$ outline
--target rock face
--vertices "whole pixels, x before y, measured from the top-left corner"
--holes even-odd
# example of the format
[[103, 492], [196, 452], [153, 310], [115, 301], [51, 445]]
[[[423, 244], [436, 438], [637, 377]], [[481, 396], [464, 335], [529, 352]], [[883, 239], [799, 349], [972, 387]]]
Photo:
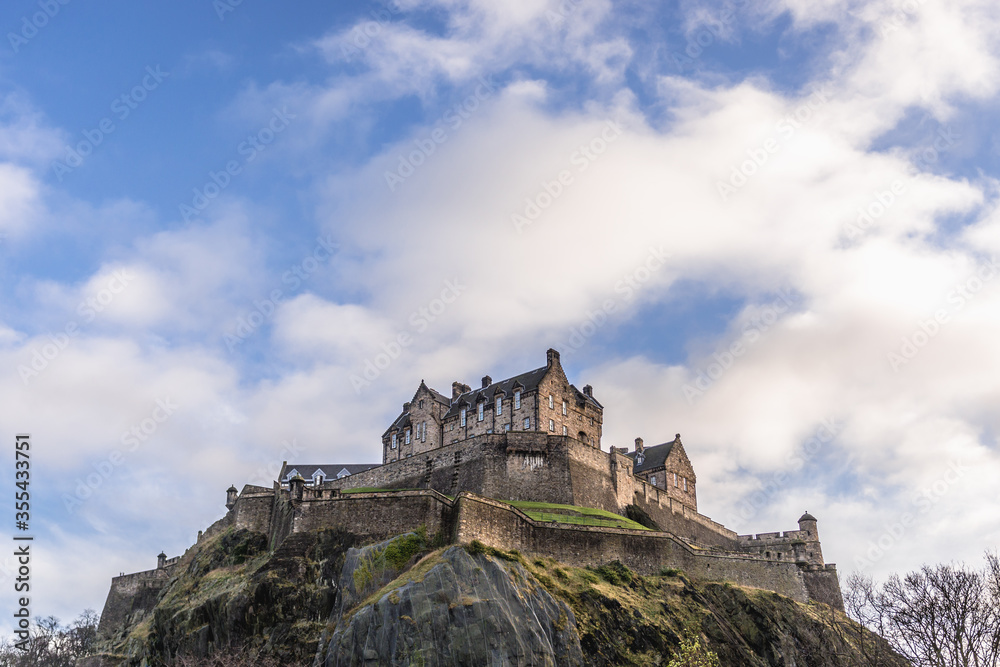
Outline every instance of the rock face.
[[[880, 641], [825, 605], [799, 603], [772, 592], [719, 583], [690, 581], [679, 571], [663, 571], [659, 576], [641, 577], [616, 561], [593, 569], [568, 567], [550, 558], [532, 558], [479, 545], [438, 547], [421, 530], [365, 547], [358, 536], [338, 530], [294, 533], [272, 554], [261, 534], [232, 528], [192, 550], [176, 565], [153, 605], [142, 605], [102, 635], [102, 653], [87, 662], [88, 667], [145, 667], [238, 652], [246, 664], [329, 667], [364, 665], [576, 666], [666, 665], [676, 654], [683, 635], [695, 633], [702, 645], [718, 655], [720, 667], [835, 667], [862, 664], [860, 646], [880, 645]], [[902, 660], [881, 665], [906, 665]]]
[[363, 665], [465, 665], [534, 667], [584, 664], [573, 610], [564, 602], [558, 601], [519, 564], [481, 555], [471, 556], [463, 547], [454, 546], [437, 556], [430, 556], [418, 578], [381, 593], [378, 598], [340, 621], [327, 649], [324, 664], [328, 667], [353, 667]]

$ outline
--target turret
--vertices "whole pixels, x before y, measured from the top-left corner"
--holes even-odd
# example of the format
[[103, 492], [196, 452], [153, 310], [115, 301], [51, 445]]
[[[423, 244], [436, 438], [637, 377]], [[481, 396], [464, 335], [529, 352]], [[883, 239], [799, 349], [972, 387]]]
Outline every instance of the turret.
[[227, 510], [232, 510], [236, 502], [238, 495], [238, 491], [235, 486], [231, 486], [227, 491], [227, 497], [226, 504]]
[[299, 474], [297, 474], [289, 480], [290, 496], [292, 502], [302, 502], [305, 483], [305, 479]]
[[799, 529], [802, 534], [801, 538], [804, 542], [805, 558], [810, 563], [820, 565], [824, 563], [822, 554], [817, 525], [817, 519], [807, 511], [798, 520]]
[[161, 570], [165, 569], [166, 561], [167, 557], [165, 553], [161, 551], [157, 558], [157, 569]]

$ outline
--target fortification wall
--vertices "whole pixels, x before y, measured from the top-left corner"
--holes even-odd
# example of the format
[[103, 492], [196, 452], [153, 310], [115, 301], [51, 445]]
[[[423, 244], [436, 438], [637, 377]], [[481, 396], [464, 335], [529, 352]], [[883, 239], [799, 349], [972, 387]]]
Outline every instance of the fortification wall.
[[803, 576], [807, 591], [811, 599], [826, 603], [835, 608], [844, 611], [844, 605], [836, 566], [832, 564], [828, 564], [821, 566], [810, 566], [803, 569]]
[[723, 581], [771, 590], [801, 602], [807, 602], [809, 596], [802, 570], [793, 563], [769, 561], [751, 556], [705, 552], [692, 549], [669, 534], [642, 531], [575, 526], [535, 522], [514, 508], [499, 502], [462, 493], [456, 500], [455, 536], [457, 541], [465, 543], [475, 539], [487, 545], [506, 550], [515, 549], [528, 553], [551, 557], [570, 565], [581, 567], [618, 560], [641, 574], [657, 574], [664, 567], [678, 568], [694, 578]]
[[138, 612], [149, 612], [155, 605], [159, 594], [169, 579], [173, 567], [179, 559], [173, 558], [168, 567], [118, 576], [112, 579], [111, 586], [101, 616], [98, 628], [99, 635], [108, 636], [122, 627], [131, 616]]
[[306, 499], [299, 503], [290, 503], [284, 496], [277, 505], [289, 504], [292, 517], [292, 532], [304, 532], [336, 527], [372, 540], [380, 540], [413, 530], [423, 525], [431, 537], [440, 532], [447, 540], [452, 534], [451, 517], [452, 501], [435, 491], [401, 491], [389, 493], [353, 493], [320, 500]]

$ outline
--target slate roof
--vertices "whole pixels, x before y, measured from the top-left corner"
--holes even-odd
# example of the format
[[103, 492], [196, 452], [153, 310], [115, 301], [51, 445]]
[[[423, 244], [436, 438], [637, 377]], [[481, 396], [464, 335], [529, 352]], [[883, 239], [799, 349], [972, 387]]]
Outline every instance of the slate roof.
[[[458, 415], [463, 404], [469, 407], [475, 406], [481, 399], [489, 403], [493, 402], [498, 394], [506, 398], [512, 398], [515, 387], [519, 386], [525, 393], [536, 389], [548, 370], [548, 366], [544, 366], [501, 381], [492, 383], [486, 387], [473, 390], [462, 394], [451, 403], [451, 407], [444, 417], [446, 419]], [[588, 402], [597, 407], [603, 409], [603, 405], [591, 396], [586, 395], [574, 386], [569, 385], [577, 399]]]
[[291, 464], [289, 463], [279, 472], [281, 484], [286, 482], [290, 474], [294, 474], [295, 471], [308, 481], [311, 481], [316, 471], [322, 469], [326, 476], [327, 480], [337, 479], [340, 472], [346, 469], [348, 473], [352, 475], [361, 472], [377, 467], [382, 464]]
[[[635, 473], [651, 470], [663, 467], [666, 459], [672, 450], [674, 441], [671, 442], [644, 448], [644, 459], [642, 464], [636, 464], [633, 469]], [[635, 460], [636, 452], [632, 451], [625, 455]]]

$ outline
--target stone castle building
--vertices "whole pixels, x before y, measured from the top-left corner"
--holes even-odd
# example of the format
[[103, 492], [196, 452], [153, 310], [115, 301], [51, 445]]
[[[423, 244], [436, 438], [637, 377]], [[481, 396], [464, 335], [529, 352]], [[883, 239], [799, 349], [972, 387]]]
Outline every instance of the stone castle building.
[[[843, 609], [836, 566], [824, 563], [816, 518], [807, 512], [798, 520], [798, 530], [741, 536], [698, 512], [696, 474], [678, 433], [672, 441], [648, 447], [637, 437], [634, 449], [619, 447], [602, 448], [603, 407], [588, 384], [581, 390], [570, 384], [562, 368], [558, 351], [549, 349], [544, 366], [498, 382], [485, 375], [478, 390], [454, 381], [450, 399], [422, 382], [382, 437], [382, 464], [322, 464], [284, 463], [272, 488], [249, 485], [227, 489], [226, 515], [198, 536], [199, 541], [234, 526], [267, 534], [271, 550], [294, 548], [293, 534], [336, 527], [356, 535], [359, 543], [380, 540], [422, 527], [446, 542], [467, 543], [473, 540], [501, 549], [550, 556], [570, 565], [587, 566], [618, 560], [642, 574], [655, 574], [665, 567], [679, 568], [693, 577], [727, 581], [776, 591], [799, 601], [816, 600]], [[163, 585], [176, 559], [161, 557], [158, 569], [114, 578], [101, 622], [102, 632], [110, 631]], [[653, 530], [596, 527], [535, 520], [505, 501], [528, 501], [599, 509], [645, 520]]]

